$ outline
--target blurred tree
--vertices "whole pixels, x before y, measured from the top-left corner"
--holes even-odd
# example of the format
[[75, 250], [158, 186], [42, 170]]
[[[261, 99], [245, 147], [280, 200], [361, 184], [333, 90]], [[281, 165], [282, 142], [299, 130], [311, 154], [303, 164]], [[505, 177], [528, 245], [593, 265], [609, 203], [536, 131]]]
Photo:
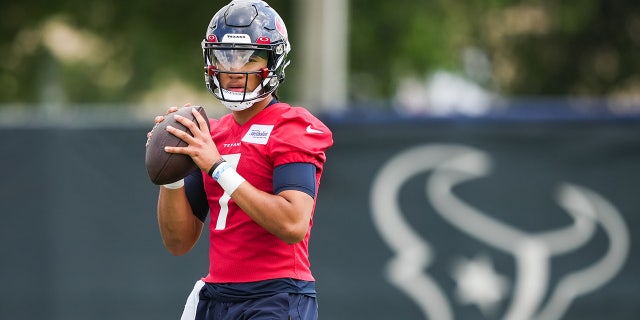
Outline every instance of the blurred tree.
[[[203, 84], [202, 61], [200, 45], [210, 18], [226, 2], [174, 1], [163, 0], [151, 2], [139, 0], [117, 1], [96, 0], [55, 2], [35, 0], [0, 3], [0, 103], [22, 103], [26, 104], [49, 103], [134, 103], [141, 100], [151, 90], [176, 80], [184, 82], [201, 91], [206, 91]], [[274, 0], [269, 3], [284, 14], [290, 11], [281, 1]]]
[[436, 70], [446, 70], [475, 77], [466, 58], [470, 49], [485, 55], [490, 65], [490, 76], [473, 79], [481, 84], [506, 96], [565, 96], [640, 95], [640, 16], [640, 2], [628, 0], [588, 0], [564, 1], [542, 0], [533, 1], [499, 0], [449, 1], [445, 0], [427, 1], [398, 0], [385, 1], [351, 0], [350, 64], [353, 84], [351, 90], [355, 98], [362, 96], [384, 98], [393, 94], [399, 81], [408, 75], [422, 76]]
[[[629, 0], [578, 0], [567, 2], [551, 0], [519, 1], [514, 0], [428, 1], [402, 0], [350, 0], [350, 93], [355, 100], [384, 99], [391, 97], [402, 79], [409, 76], [423, 77], [438, 70], [446, 70], [463, 74], [487, 88], [507, 96], [640, 95], [640, 6], [640, 2]], [[206, 93], [202, 81], [200, 42], [210, 17], [225, 2], [173, 1], [112, 0], [62, 1], [23, 0], [0, 2], [0, 103], [138, 103], [154, 90], [167, 90], [171, 83], [178, 82], [201, 93]], [[292, 40], [296, 40], [295, 19], [305, 19], [293, 15], [292, 1], [270, 0], [270, 4], [280, 12], [288, 23]], [[295, 86], [283, 86], [284, 96]]]

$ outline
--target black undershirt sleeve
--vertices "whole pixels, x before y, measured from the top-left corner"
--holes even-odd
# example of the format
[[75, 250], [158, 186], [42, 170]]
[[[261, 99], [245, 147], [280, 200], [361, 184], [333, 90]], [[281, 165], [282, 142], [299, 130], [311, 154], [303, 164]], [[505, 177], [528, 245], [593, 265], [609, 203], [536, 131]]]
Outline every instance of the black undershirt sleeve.
[[298, 162], [294, 163], [289, 163], [278, 166], [274, 169], [273, 176], [273, 186], [274, 194], [277, 194], [285, 190], [296, 190], [304, 192], [308, 194], [313, 198], [315, 198], [316, 190], [316, 166], [310, 163], [305, 163]]
[[196, 170], [185, 178], [185, 192], [190, 205], [192, 209], [193, 213], [200, 221], [204, 222], [208, 214], [209, 210], [208, 202], [204, 188], [202, 173], [200, 170]]

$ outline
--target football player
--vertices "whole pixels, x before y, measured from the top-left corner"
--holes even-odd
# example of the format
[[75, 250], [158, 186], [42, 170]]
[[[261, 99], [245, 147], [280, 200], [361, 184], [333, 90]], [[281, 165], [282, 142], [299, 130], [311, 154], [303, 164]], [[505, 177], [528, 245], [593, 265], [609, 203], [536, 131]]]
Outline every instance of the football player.
[[[166, 147], [166, 152], [189, 155], [200, 169], [182, 180], [160, 187], [157, 210], [160, 230], [165, 247], [175, 256], [189, 252], [200, 237], [207, 215], [209, 215], [209, 273], [196, 282], [183, 311], [182, 319], [317, 319], [315, 280], [310, 268], [308, 247], [317, 197], [326, 157], [325, 152], [333, 143], [331, 130], [306, 109], [289, 105], [278, 99], [277, 88], [285, 78], [285, 69], [289, 63], [288, 54], [291, 49], [285, 24], [277, 12], [264, 1], [252, 0], [232, 1], [217, 12], [211, 20], [202, 44], [206, 88], [232, 112], [218, 119], [204, 119], [198, 112], [195, 122], [176, 115], [176, 120], [186, 126], [194, 135], [169, 126], [166, 130], [188, 143], [187, 147]], [[174, 106], [167, 111], [166, 117], [177, 110]], [[156, 124], [165, 118], [160, 116], [155, 118]], [[211, 125], [208, 132], [206, 120]]]

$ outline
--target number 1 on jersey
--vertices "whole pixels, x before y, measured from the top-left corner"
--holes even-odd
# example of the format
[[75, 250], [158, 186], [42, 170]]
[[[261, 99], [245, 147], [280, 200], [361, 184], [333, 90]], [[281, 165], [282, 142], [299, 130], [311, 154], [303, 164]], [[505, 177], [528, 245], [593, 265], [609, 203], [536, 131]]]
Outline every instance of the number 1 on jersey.
[[[228, 210], [229, 212], [228, 204], [231, 198], [231, 196], [225, 192], [224, 192], [219, 201], [220, 207], [220, 211], [217, 218], [215, 230], [221, 230], [225, 229], [226, 225], [226, 221], [228, 216]], [[223, 159], [233, 167], [237, 168], [240, 158], [241, 153], [234, 154], [222, 155]]]

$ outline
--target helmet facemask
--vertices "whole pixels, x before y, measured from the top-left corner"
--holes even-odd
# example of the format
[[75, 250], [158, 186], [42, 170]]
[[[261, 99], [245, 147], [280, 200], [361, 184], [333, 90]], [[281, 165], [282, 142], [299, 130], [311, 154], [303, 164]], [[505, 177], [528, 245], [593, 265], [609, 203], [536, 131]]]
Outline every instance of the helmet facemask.
[[[213, 95], [222, 102], [225, 106], [233, 111], [240, 111], [249, 108], [255, 103], [261, 101], [275, 91], [279, 82], [275, 72], [268, 68], [271, 54], [269, 50], [259, 49], [241, 49], [237, 48], [231, 49], [219, 49], [205, 49], [205, 59], [206, 63], [205, 78], [207, 86]], [[228, 83], [233, 83], [233, 87], [229, 88], [223, 88], [221, 77], [224, 76], [230, 78], [242, 78], [243, 80], [232, 81], [227, 79]], [[257, 82], [253, 79], [259, 79], [255, 88], [251, 88]]]

